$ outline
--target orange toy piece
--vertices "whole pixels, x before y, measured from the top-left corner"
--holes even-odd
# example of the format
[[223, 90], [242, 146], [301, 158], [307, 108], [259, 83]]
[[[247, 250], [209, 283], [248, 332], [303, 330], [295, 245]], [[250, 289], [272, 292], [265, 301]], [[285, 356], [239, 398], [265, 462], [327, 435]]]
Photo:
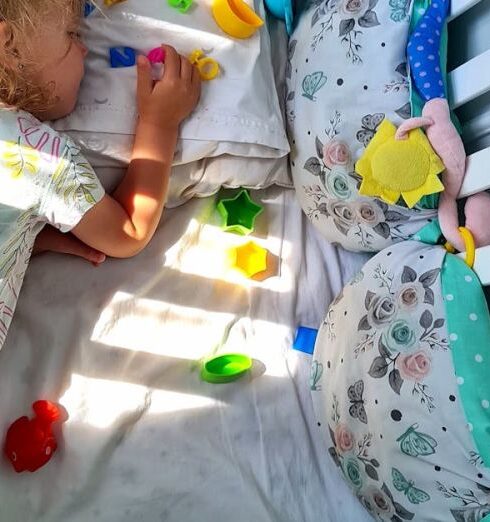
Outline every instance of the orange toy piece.
[[255, 275], [266, 270], [267, 268], [267, 257], [268, 251], [251, 241], [241, 246], [230, 249], [230, 260], [233, 266], [241, 271], [246, 277], [251, 278]]
[[108, 7], [115, 5], [119, 3], [121, 3], [126, 0], [104, 0], [104, 5]]

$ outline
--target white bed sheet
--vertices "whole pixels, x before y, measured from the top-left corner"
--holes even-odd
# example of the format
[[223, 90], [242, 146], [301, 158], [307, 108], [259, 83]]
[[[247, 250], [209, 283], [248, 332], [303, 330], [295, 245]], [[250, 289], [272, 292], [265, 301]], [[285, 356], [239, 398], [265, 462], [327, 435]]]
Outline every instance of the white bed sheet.
[[[247, 240], [221, 231], [216, 225], [215, 197], [193, 200], [176, 209], [165, 211], [164, 221], [148, 248], [133, 260], [109, 260], [97, 269], [78, 259], [50, 254], [34, 259], [28, 271], [12, 327], [0, 357], [0, 432], [4, 434], [9, 422], [30, 411], [30, 403], [39, 398], [59, 399], [70, 414], [59, 450], [45, 467], [34, 473], [15, 474], [4, 457], [0, 471], [0, 521], [5, 522], [267, 522], [363, 522], [370, 519], [346, 487], [327, 452], [324, 433], [314, 420], [308, 384], [310, 357], [290, 349], [297, 324], [318, 327], [335, 292], [364, 264], [363, 256], [339, 251], [320, 238], [299, 209], [293, 190], [274, 187], [251, 195], [265, 206], [253, 238], [280, 258], [280, 274], [261, 283], [249, 282], [222, 269], [226, 248]], [[230, 385], [212, 385], [199, 381], [197, 360], [221, 346], [219, 350], [244, 352], [255, 358], [253, 373]]]

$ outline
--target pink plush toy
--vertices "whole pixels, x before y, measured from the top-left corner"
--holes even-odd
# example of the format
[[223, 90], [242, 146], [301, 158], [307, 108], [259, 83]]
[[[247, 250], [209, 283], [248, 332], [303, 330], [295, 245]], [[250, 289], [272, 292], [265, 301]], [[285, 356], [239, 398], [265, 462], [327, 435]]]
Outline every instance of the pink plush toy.
[[[428, 138], [434, 150], [442, 160], [446, 168], [442, 176], [442, 180], [445, 189], [441, 194], [438, 211], [439, 222], [443, 235], [458, 251], [464, 251], [464, 243], [458, 230], [459, 225], [457, 205], [456, 201], [461, 188], [465, 173], [466, 165], [466, 156], [462, 140], [451, 121], [448, 103], [445, 98], [434, 98], [425, 104], [421, 117], [409, 119], [398, 128], [396, 135], [396, 139], [404, 139], [409, 131], [415, 128], [424, 127]], [[465, 207], [466, 227], [472, 232], [477, 247], [490, 245], [490, 227], [487, 220], [490, 215], [490, 195], [486, 193], [480, 193], [468, 198]]]
[[[432, 3], [419, 21], [409, 39], [407, 50], [413, 84], [426, 103], [422, 111], [422, 116], [407, 120], [399, 127], [396, 135], [396, 139], [404, 139], [409, 131], [416, 128], [424, 127], [428, 138], [434, 150], [447, 168], [441, 177], [445, 188], [440, 197], [438, 214], [441, 230], [447, 241], [458, 250], [463, 251], [465, 247], [459, 232], [458, 210], [456, 201], [462, 185], [466, 168], [466, 155], [462, 141], [451, 120], [449, 106], [444, 93], [443, 80], [440, 65], [440, 45], [443, 28], [449, 9], [449, 0], [441, 0]], [[485, 216], [490, 216], [490, 194], [481, 193], [468, 198], [465, 208], [466, 226], [472, 233], [477, 247], [490, 244], [490, 228], [485, 221]]]

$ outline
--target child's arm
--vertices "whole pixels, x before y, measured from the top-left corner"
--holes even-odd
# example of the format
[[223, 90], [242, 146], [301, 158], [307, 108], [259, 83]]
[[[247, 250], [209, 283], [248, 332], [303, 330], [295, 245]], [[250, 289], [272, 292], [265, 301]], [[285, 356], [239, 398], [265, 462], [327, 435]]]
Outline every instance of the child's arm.
[[185, 58], [181, 56], [171, 47], [166, 46], [165, 68], [163, 78], [153, 86], [150, 64], [146, 58], [138, 57], [138, 74], [137, 97], [139, 115], [131, 163], [124, 178], [111, 197], [107, 195], [89, 211], [72, 231], [75, 236], [88, 245], [110, 256], [117, 257], [129, 257], [138, 253], [144, 248], [154, 234], [162, 213], [167, 193], [168, 181], [178, 134], [179, 125], [192, 111], [197, 104], [200, 93], [200, 76], [196, 68]]

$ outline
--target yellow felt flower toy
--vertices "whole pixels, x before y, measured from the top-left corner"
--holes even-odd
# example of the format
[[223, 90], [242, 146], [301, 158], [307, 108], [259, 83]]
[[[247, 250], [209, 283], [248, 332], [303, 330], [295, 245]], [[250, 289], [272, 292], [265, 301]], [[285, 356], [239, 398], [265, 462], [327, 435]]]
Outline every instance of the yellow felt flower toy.
[[438, 176], [445, 168], [440, 158], [436, 155], [423, 131], [419, 129], [409, 131], [407, 139], [395, 140], [396, 126], [385, 118], [379, 126], [375, 135], [367, 147], [362, 157], [357, 161], [355, 170], [363, 179], [359, 191], [362, 195], [378, 197], [390, 204], [396, 204], [401, 195], [410, 209], [424, 196], [444, 191], [444, 187]]

